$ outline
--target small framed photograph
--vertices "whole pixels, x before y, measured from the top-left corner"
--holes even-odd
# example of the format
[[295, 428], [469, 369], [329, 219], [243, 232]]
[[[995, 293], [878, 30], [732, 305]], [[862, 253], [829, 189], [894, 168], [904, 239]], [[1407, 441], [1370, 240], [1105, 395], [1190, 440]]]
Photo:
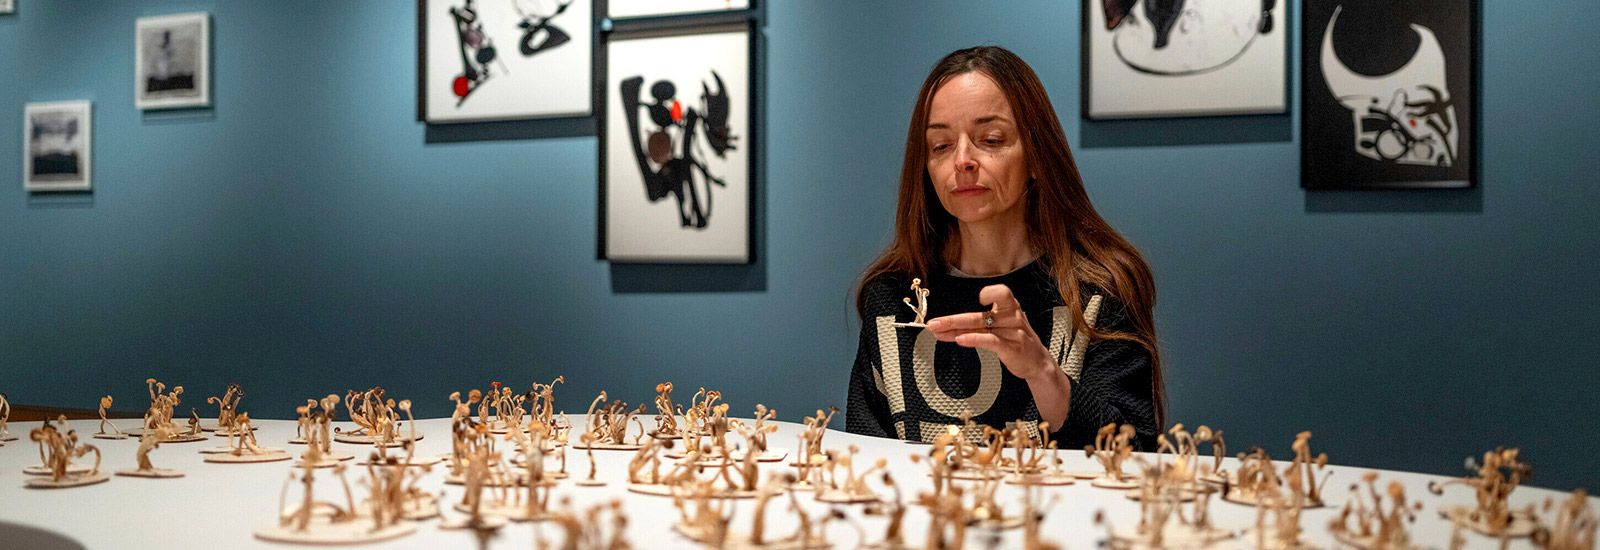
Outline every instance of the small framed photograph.
[[418, 120], [431, 124], [591, 116], [595, 103], [593, 61], [595, 41], [594, 0], [418, 0]]
[[1331, 0], [1306, 0], [1303, 4], [1301, 63], [1301, 186], [1306, 189], [1432, 189], [1473, 187], [1476, 181], [1477, 123], [1476, 71], [1478, 66], [1478, 3], [1441, 0], [1354, 3]]
[[742, 10], [750, 8], [750, 0], [609, 0], [607, 12], [608, 17], [616, 19], [669, 16]]
[[27, 191], [87, 191], [91, 189], [92, 131], [92, 110], [90, 101], [68, 101], [67, 102], [33, 103], [25, 105], [24, 120], [24, 156], [23, 160], [24, 186]]
[[0, 0], [0, 14], [10, 14], [15, 12], [15, 0]]
[[210, 39], [209, 26], [209, 14], [201, 12], [140, 18], [136, 21], [136, 85], [135, 102], [138, 109], [159, 109], [205, 107], [211, 104], [209, 85]]
[[752, 254], [754, 156], [760, 147], [752, 135], [757, 117], [752, 23], [746, 22], [707, 27], [611, 34], [607, 39], [606, 100], [600, 123], [600, 258], [619, 263], [750, 263]]
[[1212, 2], [1162, 2], [1155, 0], [1084, 0], [1082, 43], [1084, 117], [1093, 120], [1274, 114], [1287, 112], [1287, 28], [1285, 0], [1231, 0]]

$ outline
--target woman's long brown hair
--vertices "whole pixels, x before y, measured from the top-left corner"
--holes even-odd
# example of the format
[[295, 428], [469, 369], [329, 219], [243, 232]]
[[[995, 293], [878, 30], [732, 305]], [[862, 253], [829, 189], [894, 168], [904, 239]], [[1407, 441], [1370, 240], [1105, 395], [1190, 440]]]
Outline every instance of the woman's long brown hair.
[[[1026, 219], [1032, 249], [1041, 253], [1042, 265], [1049, 270], [1077, 330], [1089, 334], [1092, 339], [1117, 339], [1135, 342], [1150, 351], [1157, 427], [1165, 425], [1166, 410], [1164, 380], [1153, 318], [1155, 291], [1152, 273], [1141, 254], [1099, 215], [1088, 198], [1062, 128], [1042, 83], [1032, 69], [1014, 53], [1000, 47], [982, 46], [952, 52], [936, 64], [920, 89], [910, 122], [899, 185], [894, 240], [864, 273], [856, 288], [858, 313], [863, 307], [860, 290], [869, 280], [890, 273], [928, 278], [936, 269], [943, 271], [943, 260], [953, 258], [957, 220], [940, 204], [928, 174], [926, 132], [931, 101], [938, 88], [951, 77], [976, 71], [994, 80], [1005, 95], [1016, 116], [1028, 167], [1034, 176], [1025, 193]], [[1097, 331], [1083, 320], [1083, 305], [1078, 290], [1084, 283], [1104, 290], [1123, 303], [1134, 330], [1130, 332]]]

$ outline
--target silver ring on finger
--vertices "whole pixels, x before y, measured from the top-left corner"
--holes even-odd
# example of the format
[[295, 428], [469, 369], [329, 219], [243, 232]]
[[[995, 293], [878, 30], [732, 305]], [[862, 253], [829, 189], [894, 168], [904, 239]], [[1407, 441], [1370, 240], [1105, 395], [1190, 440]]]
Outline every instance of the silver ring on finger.
[[995, 324], [995, 317], [993, 311], [987, 312], [984, 316], [984, 327], [986, 331], [993, 328]]

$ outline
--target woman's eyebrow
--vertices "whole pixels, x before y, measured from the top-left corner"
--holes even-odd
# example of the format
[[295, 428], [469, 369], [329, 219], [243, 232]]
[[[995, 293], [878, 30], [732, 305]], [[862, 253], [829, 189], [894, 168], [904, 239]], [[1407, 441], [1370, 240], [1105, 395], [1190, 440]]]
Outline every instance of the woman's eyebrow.
[[[998, 122], [1012, 123], [1010, 119], [1001, 115], [990, 115], [977, 118], [974, 121], [974, 125], [981, 125]], [[929, 130], [942, 130], [951, 129], [951, 125], [944, 123], [930, 123], [927, 128]]]

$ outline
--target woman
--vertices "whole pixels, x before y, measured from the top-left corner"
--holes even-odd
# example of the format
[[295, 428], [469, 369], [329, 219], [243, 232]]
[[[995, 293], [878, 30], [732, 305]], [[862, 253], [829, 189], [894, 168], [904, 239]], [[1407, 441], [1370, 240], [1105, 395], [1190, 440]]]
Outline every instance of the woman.
[[[957, 51], [940, 60], [922, 86], [912, 116], [901, 175], [894, 242], [864, 273], [856, 298], [863, 330], [850, 384], [847, 429], [853, 433], [927, 441], [967, 418], [996, 428], [1015, 421], [1034, 434], [1042, 431], [1065, 448], [1082, 448], [1108, 422], [1133, 424], [1141, 448], [1153, 450], [1156, 433], [1164, 420], [1164, 392], [1152, 316], [1154, 290], [1151, 272], [1139, 253], [1098, 215], [1087, 197], [1062, 130], [1041, 82], [1025, 62], [1006, 49], [984, 46]], [[894, 326], [917, 319], [913, 280], [929, 291], [926, 328]]]

